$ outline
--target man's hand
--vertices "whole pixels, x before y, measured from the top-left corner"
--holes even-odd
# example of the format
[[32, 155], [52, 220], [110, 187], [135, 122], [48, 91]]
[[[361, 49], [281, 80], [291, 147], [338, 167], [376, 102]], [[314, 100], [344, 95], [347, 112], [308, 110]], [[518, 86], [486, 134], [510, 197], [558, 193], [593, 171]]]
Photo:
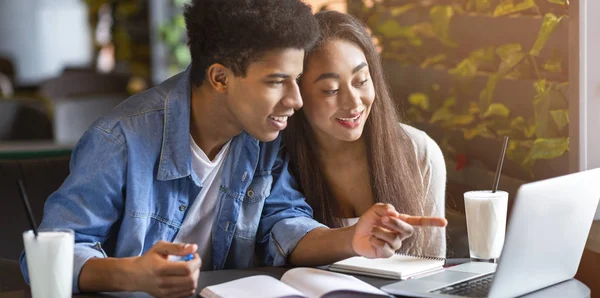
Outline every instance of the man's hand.
[[445, 218], [432, 217], [411, 216], [398, 213], [393, 206], [389, 204], [377, 203], [361, 216], [358, 222], [354, 227], [354, 233], [352, 238], [351, 247], [356, 254], [369, 258], [384, 258], [391, 257], [401, 246], [403, 240], [411, 236], [414, 232], [413, 226], [425, 226], [444, 227], [448, 224]]
[[[150, 294], [155, 297], [187, 297], [195, 294], [201, 261], [197, 253], [197, 245], [193, 244], [176, 244], [160, 241], [143, 255], [134, 259], [132, 263], [133, 277], [132, 284], [136, 286], [132, 287], [132, 291], [142, 291]], [[184, 256], [194, 253], [194, 259], [187, 261], [169, 261], [168, 255], [179, 256]]]

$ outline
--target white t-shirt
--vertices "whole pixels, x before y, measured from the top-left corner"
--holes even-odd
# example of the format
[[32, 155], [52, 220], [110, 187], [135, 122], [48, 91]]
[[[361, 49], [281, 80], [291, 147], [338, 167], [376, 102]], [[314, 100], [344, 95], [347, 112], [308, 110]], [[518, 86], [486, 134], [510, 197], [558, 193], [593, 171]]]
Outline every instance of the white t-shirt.
[[216, 215], [215, 209], [220, 185], [222, 168], [228, 154], [230, 141], [225, 144], [212, 162], [208, 157], [190, 136], [190, 142], [192, 161], [192, 168], [202, 185], [202, 189], [192, 205], [189, 209], [180, 229], [174, 241], [176, 243], [196, 243], [198, 246], [198, 253], [202, 261], [201, 271], [211, 270], [212, 264], [212, 241], [211, 237], [213, 222]]

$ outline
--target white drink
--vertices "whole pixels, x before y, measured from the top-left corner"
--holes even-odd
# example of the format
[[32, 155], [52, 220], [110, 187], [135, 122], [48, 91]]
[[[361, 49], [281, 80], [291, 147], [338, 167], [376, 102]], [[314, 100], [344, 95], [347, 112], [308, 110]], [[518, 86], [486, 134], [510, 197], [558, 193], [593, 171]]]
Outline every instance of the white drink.
[[72, 292], [73, 267], [74, 251], [74, 235], [72, 230], [57, 230], [53, 231], [39, 231], [37, 239], [32, 231], [23, 232], [23, 239], [24, 243], [30, 282], [31, 292], [33, 298], [72, 298]]
[[508, 193], [504, 191], [497, 191], [493, 193], [490, 191], [470, 191], [464, 193], [464, 197], [470, 256], [471, 258], [483, 260], [494, 260], [499, 258], [504, 244], [506, 227], [507, 210], [508, 200]]

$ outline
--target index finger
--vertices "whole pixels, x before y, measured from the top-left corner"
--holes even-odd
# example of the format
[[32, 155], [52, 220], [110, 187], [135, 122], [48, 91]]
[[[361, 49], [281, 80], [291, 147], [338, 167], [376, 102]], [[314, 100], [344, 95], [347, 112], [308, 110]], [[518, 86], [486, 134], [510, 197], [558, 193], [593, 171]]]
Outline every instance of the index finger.
[[421, 226], [442, 227], [446, 227], [448, 222], [445, 218], [438, 217], [418, 216], [412, 216], [404, 214], [400, 214], [399, 213], [398, 218], [407, 223], [414, 226]]

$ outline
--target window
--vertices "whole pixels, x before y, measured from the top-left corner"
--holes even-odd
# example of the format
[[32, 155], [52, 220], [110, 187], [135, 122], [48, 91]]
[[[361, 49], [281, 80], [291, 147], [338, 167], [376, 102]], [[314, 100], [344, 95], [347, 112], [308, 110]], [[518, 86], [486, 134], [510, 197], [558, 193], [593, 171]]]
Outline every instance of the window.
[[[572, 155], [571, 163], [573, 171], [585, 170], [600, 167], [600, 117], [596, 114], [600, 113], [600, 53], [600, 39], [598, 35], [600, 28], [600, 20], [596, 17], [594, 12], [600, 11], [600, 2], [593, 0], [576, 0], [571, 3], [570, 14], [578, 17], [574, 18], [570, 28], [571, 36], [570, 44], [579, 46], [579, 51], [572, 50], [570, 60], [579, 62], [570, 64], [574, 67], [570, 73], [570, 81], [578, 82], [578, 88], [572, 88], [573, 107], [570, 111], [571, 119], [580, 119], [571, 128], [572, 145], [571, 149]], [[600, 221], [600, 205], [594, 218]]]

